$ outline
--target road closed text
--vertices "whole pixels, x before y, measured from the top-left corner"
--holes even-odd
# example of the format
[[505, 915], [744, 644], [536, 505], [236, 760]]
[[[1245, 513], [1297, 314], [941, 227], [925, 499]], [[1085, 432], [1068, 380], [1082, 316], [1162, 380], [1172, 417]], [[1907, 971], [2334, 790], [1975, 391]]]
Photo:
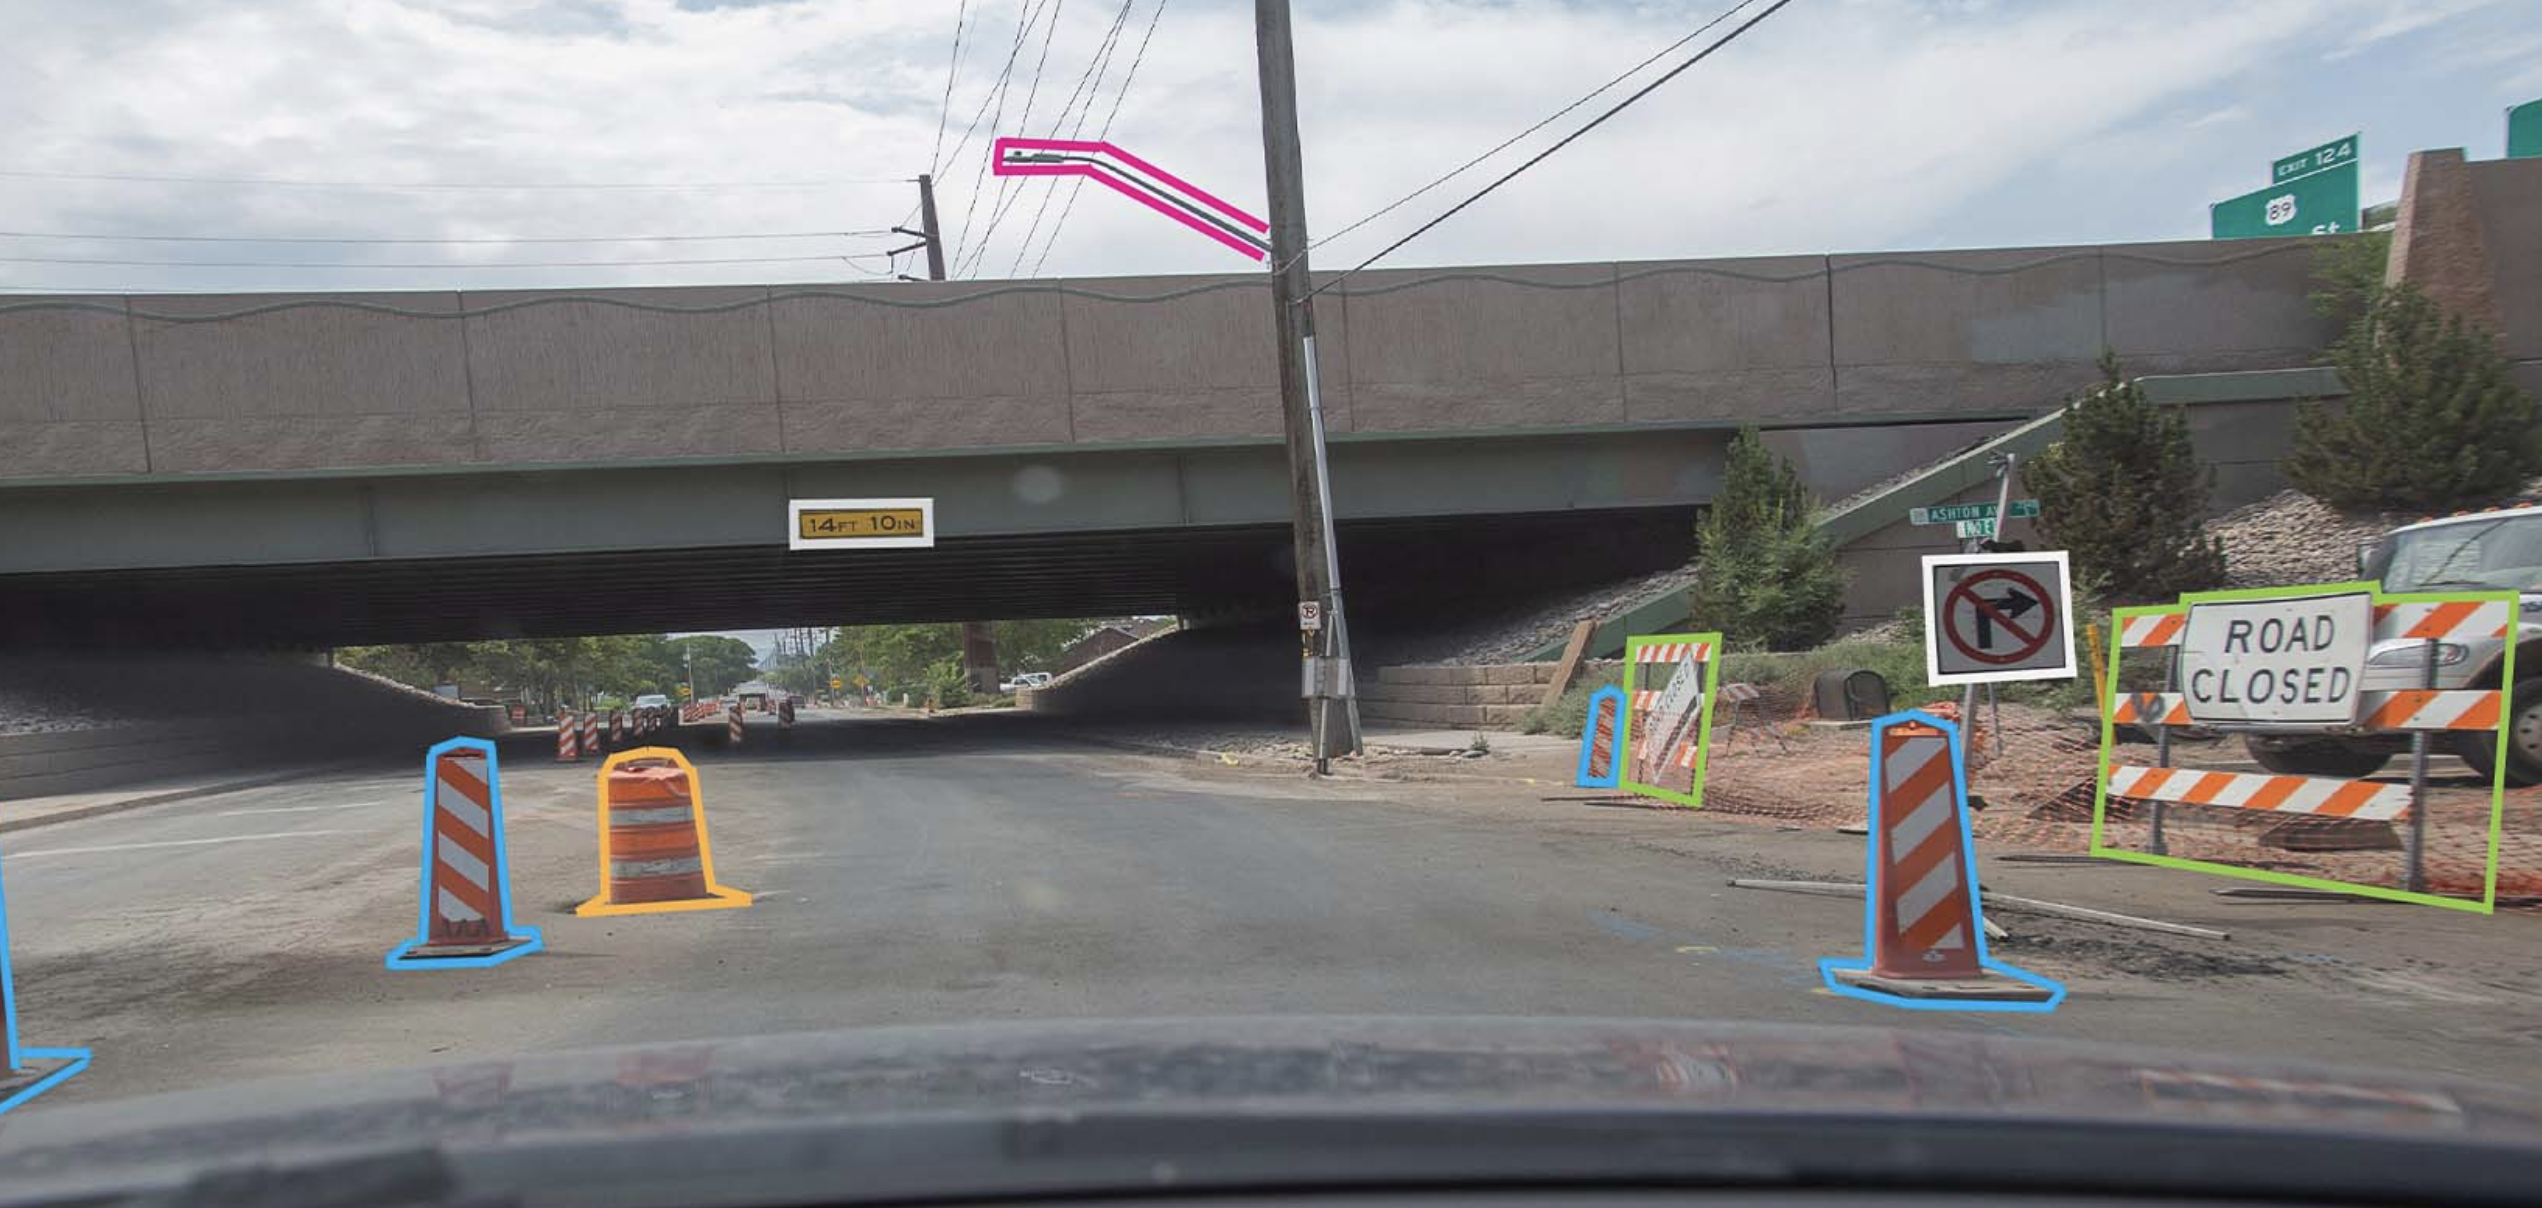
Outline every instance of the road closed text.
[[2367, 595], [2351, 595], [2194, 604], [2182, 637], [2180, 685], [2192, 719], [2202, 722], [2254, 722], [2300, 724], [2350, 724], [2358, 713], [2363, 662], [2371, 636], [2371, 601]]

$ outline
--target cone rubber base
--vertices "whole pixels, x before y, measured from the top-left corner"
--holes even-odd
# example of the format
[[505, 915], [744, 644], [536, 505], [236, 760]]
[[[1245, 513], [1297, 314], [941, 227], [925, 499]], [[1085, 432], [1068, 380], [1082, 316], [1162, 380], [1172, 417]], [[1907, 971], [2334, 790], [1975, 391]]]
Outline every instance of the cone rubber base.
[[749, 907], [755, 899], [751, 893], [717, 885], [709, 885], [708, 897], [644, 903], [613, 903], [605, 892], [576, 906], [575, 914], [582, 917], [611, 916], [739, 908]]
[[86, 1069], [93, 1056], [89, 1049], [25, 1047], [18, 1050], [21, 1067], [15, 1070], [0, 1069], [0, 1113], [5, 1113], [54, 1088]]
[[2055, 996], [2053, 988], [1990, 972], [1982, 972], [1967, 978], [1942, 979], [1926, 978], [1915, 979], [1886, 977], [1867, 968], [1835, 966], [1827, 970], [1829, 976], [1847, 985], [1876, 994], [1898, 998], [1942, 1002], [1982, 1002], [2047, 1003]]
[[433, 946], [420, 939], [407, 942], [386, 953], [385, 963], [388, 968], [397, 970], [475, 968], [498, 965], [543, 949], [543, 935], [534, 929], [521, 929], [523, 933], [510, 935], [506, 941], [475, 944]]

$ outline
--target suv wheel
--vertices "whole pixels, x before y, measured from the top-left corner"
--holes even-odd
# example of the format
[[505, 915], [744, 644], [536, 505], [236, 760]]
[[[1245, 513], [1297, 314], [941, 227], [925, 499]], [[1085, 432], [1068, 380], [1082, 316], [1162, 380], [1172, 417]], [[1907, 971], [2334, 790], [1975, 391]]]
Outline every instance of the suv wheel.
[[[2505, 781], [2508, 786], [2522, 788], [2542, 783], [2542, 677], [2519, 679], [2511, 696], [2506, 738], [2507, 762]], [[2485, 780], [2495, 777], [2495, 748], [2486, 741], [2466, 742], [2457, 753]]]

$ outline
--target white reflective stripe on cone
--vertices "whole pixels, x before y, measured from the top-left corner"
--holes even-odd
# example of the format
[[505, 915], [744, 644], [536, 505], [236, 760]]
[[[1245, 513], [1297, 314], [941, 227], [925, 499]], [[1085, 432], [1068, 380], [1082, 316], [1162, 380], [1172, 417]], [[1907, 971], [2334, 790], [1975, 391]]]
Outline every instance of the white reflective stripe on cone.
[[701, 857], [690, 857], [635, 861], [612, 861], [610, 866], [612, 878], [627, 879], [692, 874], [702, 874], [703, 866]]

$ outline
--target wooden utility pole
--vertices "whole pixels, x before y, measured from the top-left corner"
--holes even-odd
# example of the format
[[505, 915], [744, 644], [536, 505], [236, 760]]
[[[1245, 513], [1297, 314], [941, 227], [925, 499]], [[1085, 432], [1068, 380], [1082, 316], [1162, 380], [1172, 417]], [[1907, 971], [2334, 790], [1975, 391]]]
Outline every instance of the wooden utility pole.
[[1302, 633], [1303, 675], [1318, 771], [1327, 771], [1332, 754], [1359, 748], [1355, 695], [1350, 679], [1347, 634], [1339, 586], [1316, 360], [1308, 246], [1290, 14], [1287, 0], [1256, 0], [1257, 57], [1271, 241], [1272, 287], [1285, 439], [1291, 472], [1294, 558], [1299, 603], [1319, 606], [1322, 627]]
[[[966, 621], [961, 624], [962, 655], [967, 679], [973, 691], [993, 695], [999, 687], [994, 633], [990, 623], [983, 621]], [[917, 237], [922, 242], [899, 250], [903, 251], [923, 249], [926, 255], [929, 281], [943, 281], [946, 277], [944, 254], [931, 175], [922, 174], [917, 177], [919, 192], [921, 229], [916, 231], [895, 227], [895, 231]]]

